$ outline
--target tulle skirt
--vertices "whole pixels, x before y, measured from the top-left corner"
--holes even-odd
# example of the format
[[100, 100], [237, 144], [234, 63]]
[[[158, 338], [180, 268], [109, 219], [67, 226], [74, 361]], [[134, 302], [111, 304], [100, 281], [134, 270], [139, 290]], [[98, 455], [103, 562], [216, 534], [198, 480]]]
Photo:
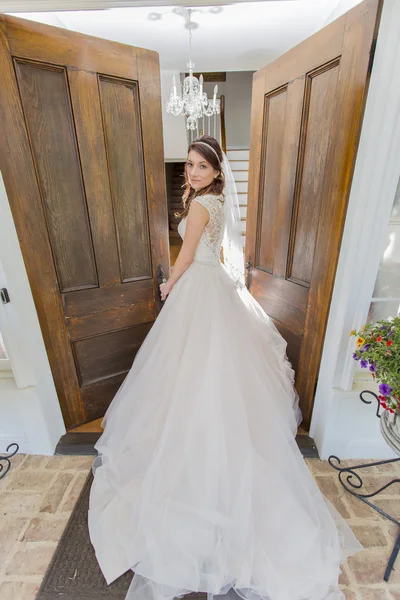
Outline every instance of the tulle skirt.
[[246, 288], [237, 289], [222, 264], [218, 267], [194, 261], [175, 285], [134, 360], [133, 365], [103, 419], [105, 430], [96, 445], [98, 456], [93, 464], [94, 480], [90, 495], [89, 530], [99, 564], [108, 584], [131, 568], [135, 574], [126, 600], [168, 600], [194, 591], [207, 592], [208, 599], [239, 596], [245, 600], [341, 600], [345, 597], [338, 586], [341, 562], [363, 548], [343, 518], [318, 488], [296, 444], [295, 435], [301, 419], [293, 371], [286, 355], [286, 343], [273, 323]]

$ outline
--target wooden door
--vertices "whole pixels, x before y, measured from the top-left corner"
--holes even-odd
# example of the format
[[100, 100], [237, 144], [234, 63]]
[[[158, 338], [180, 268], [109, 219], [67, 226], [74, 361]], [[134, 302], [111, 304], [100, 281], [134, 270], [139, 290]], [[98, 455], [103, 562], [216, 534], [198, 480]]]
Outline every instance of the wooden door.
[[309, 425], [344, 223], [371, 67], [381, 8], [380, 0], [366, 0], [255, 74], [253, 84], [249, 182], [249, 203], [247, 215], [246, 260], [250, 261], [248, 269], [248, 285], [251, 292], [270, 316], [288, 343], [287, 352], [296, 373], [296, 387], [300, 395], [305, 427]]
[[0, 146], [0, 163], [66, 426], [70, 428], [102, 416], [129, 369], [135, 355], [160, 309], [157, 279], [158, 265], [169, 275], [168, 226], [164, 168], [159, 61], [156, 53], [0, 14], [0, 120], [2, 127]]

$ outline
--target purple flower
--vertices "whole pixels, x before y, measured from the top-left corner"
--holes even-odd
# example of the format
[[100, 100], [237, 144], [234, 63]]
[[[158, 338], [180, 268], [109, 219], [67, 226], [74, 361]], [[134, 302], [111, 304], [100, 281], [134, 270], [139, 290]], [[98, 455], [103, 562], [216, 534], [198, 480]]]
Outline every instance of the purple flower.
[[353, 353], [353, 359], [358, 360], [359, 360], [359, 358], [356, 353]]
[[363, 350], [365, 351], [369, 350], [370, 346], [370, 344], [366, 344], [365, 346], [364, 344]]
[[374, 362], [372, 363], [371, 364], [369, 368], [370, 371], [374, 373], [376, 372], [376, 363]]
[[360, 361], [360, 366], [363, 368], [367, 368], [368, 364], [368, 361], [363, 359], [363, 360]]
[[385, 396], [390, 396], [390, 395], [393, 390], [389, 385], [385, 383], [381, 383], [379, 386], [379, 393]]

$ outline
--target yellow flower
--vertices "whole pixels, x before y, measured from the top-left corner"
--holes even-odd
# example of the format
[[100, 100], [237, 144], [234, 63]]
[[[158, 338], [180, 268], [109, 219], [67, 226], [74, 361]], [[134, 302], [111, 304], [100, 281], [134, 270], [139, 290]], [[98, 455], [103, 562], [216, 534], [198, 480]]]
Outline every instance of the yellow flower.
[[350, 336], [350, 337], [356, 335], [356, 331], [354, 328], [352, 331], [351, 329]]
[[366, 327], [364, 324], [362, 327], [362, 331], [364, 332], [366, 328]]
[[365, 339], [361, 337], [358, 337], [357, 340], [357, 347], [359, 348], [365, 343]]

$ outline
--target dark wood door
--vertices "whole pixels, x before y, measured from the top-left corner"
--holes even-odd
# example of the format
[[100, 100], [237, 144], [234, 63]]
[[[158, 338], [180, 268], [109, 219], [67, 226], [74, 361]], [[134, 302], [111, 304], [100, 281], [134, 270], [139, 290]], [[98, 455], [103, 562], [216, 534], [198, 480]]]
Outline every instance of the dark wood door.
[[0, 146], [0, 163], [66, 426], [70, 428], [102, 416], [129, 369], [135, 355], [160, 309], [156, 269], [161, 265], [168, 277], [169, 265], [168, 225], [163, 154], [159, 65], [156, 53], [0, 14], [0, 120], [2, 127]]
[[253, 84], [249, 182], [249, 203], [247, 215], [246, 259], [251, 261], [248, 284], [251, 292], [270, 316], [288, 343], [287, 352], [296, 373], [296, 387], [300, 395], [305, 427], [309, 425], [344, 223], [371, 67], [371, 54], [377, 35], [381, 4], [380, 0], [366, 0], [332, 23], [255, 74]]

